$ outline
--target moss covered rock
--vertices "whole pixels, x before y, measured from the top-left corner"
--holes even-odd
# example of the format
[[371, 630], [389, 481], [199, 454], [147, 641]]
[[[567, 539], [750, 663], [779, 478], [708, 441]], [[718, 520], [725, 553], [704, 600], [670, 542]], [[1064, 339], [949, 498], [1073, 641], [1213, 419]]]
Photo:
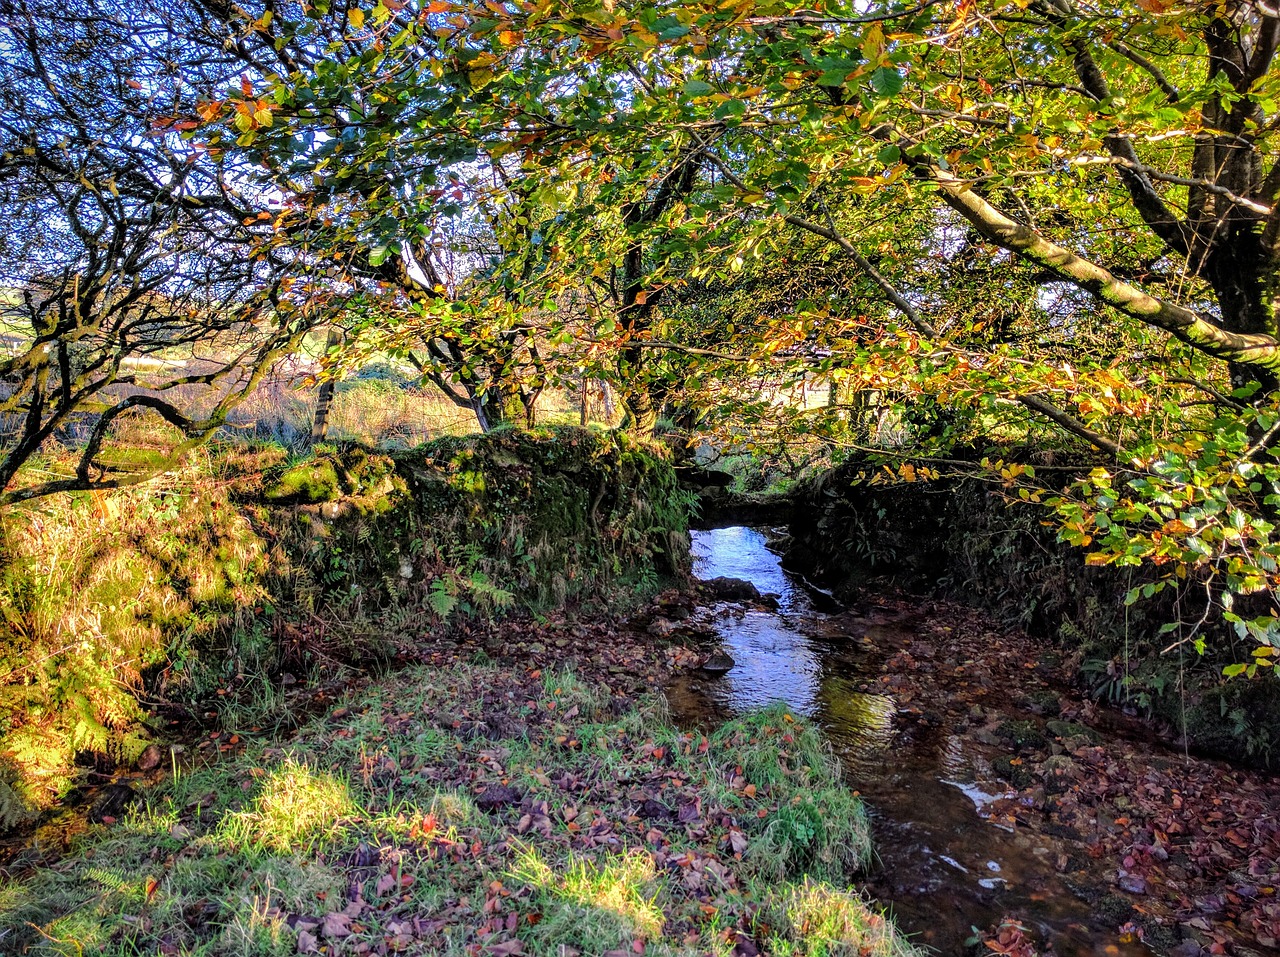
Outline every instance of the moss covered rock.
[[484, 435], [445, 437], [403, 452], [383, 454], [356, 447], [327, 450], [307, 461], [274, 469], [245, 498], [256, 503], [259, 523], [274, 530], [287, 558], [291, 587], [336, 601], [353, 600], [375, 608], [418, 603], [440, 619], [460, 609], [488, 613], [513, 605], [536, 609], [618, 593], [640, 598], [687, 572], [689, 493], [682, 491], [665, 453], [617, 434], [561, 426], [531, 431], [500, 430]]

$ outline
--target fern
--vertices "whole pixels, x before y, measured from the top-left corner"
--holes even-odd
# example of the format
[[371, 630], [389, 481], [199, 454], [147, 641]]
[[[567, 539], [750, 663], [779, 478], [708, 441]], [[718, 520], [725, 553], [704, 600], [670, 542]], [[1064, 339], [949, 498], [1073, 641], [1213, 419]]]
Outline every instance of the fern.
[[33, 816], [33, 811], [16, 789], [6, 780], [0, 777], [0, 830], [7, 829], [29, 821]]
[[463, 587], [482, 605], [492, 609], [504, 609], [510, 606], [514, 601], [515, 597], [513, 593], [495, 585], [483, 571], [475, 571], [462, 580]]
[[450, 581], [444, 577], [433, 580], [427, 596], [427, 601], [434, 614], [441, 619], [447, 619], [458, 606], [459, 601], [455, 593], [450, 590]]
[[82, 872], [88, 879], [108, 890], [121, 891], [127, 886], [127, 879], [116, 872], [103, 868], [90, 866]]

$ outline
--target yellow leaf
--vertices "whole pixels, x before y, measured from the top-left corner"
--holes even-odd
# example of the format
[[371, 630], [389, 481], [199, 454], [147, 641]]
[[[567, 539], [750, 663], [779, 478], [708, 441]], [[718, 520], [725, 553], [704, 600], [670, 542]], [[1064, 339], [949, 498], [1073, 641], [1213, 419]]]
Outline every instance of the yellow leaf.
[[862, 41], [862, 52], [865, 59], [872, 62], [878, 61], [885, 48], [885, 40], [882, 28], [878, 23], [873, 23], [867, 31]]
[[356, 7], [348, 10], [348, 21], [352, 28], [358, 30], [363, 27], [365, 16], [364, 12], [360, 8]]

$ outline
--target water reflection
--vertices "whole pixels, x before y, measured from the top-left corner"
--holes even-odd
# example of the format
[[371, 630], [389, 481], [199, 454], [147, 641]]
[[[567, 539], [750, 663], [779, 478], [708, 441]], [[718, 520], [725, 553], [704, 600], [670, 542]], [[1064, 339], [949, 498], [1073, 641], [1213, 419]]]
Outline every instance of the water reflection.
[[720, 632], [724, 648], [735, 661], [737, 666], [722, 679], [706, 687], [703, 692], [720, 705], [736, 710], [763, 706], [778, 700], [786, 701], [796, 711], [809, 717], [815, 712], [822, 660], [810, 641], [793, 626], [798, 616], [815, 614], [803, 590], [796, 588], [782, 569], [778, 558], [767, 550], [768, 538], [764, 532], [755, 528], [735, 527], [693, 532], [694, 572], [701, 578], [727, 577], [751, 580], [762, 593], [778, 596], [779, 613], [750, 611], [722, 624]]
[[790, 577], [782, 570], [780, 560], [768, 550], [769, 538], [763, 530], [749, 527], [732, 527], [692, 532], [692, 551], [695, 575], [703, 580], [722, 576], [752, 581], [762, 593], [773, 593], [779, 597], [781, 611], [786, 612], [797, 600], [803, 606], [808, 604], [803, 591], [795, 588]]
[[[870, 877], [873, 891], [895, 911], [900, 926], [943, 953], [961, 953], [973, 926], [988, 927], [1012, 913], [1032, 924], [1059, 957], [1148, 954], [1143, 946], [1122, 942], [1063, 881], [1053, 864], [1063, 849], [1051, 839], [1025, 829], [1009, 830], [984, 819], [984, 809], [1006, 792], [963, 736], [935, 722], [922, 722], [879, 689], [879, 660], [872, 660], [861, 638], [883, 628], [900, 638], [901, 627], [847, 615], [828, 617], [817, 612], [803, 590], [784, 573], [764, 531], [741, 527], [694, 532], [695, 571], [702, 578], [725, 576], [751, 580], [761, 592], [778, 595], [779, 613], [748, 611], [719, 619], [718, 636], [738, 665], [722, 678], [678, 676], [667, 689], [673, 712], [682, 721], [708, 721], [778, 700], [819, 723], [872, 814], [881, 868]], [[1094, 875], [1099, 891], [1107, 889], [1105, 875]]]

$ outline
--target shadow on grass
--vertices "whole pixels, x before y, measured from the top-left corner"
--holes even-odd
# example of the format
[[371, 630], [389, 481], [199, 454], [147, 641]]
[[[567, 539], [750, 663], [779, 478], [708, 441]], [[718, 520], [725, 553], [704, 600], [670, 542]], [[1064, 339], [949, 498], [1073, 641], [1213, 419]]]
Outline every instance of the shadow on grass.
[[[302, 727], [288, 742], [264, 739], [220, 763], [179, 771], [121, 823], [92, 830], [58, 865], [8, 877], [0, 886], [0, 949], [7, 953], [255, 955], [397, 952], [421, 954], [731, 954], [751, 951], [795, 957], [910, 957], [914, 950], [847, 883], [871, 853], [865, 818], [816, 732], [778, 706], [730, 723], [707, 737], [672, 728], [657, 702], [642, 702], [618, 716], [614, 701], [569, 673], [544, 675], [519, 668], [460, 666], [406, 670], [373, 686], [336, 712]], [[507, 735], [476, 735], [471, 720], [517, 729]]]

